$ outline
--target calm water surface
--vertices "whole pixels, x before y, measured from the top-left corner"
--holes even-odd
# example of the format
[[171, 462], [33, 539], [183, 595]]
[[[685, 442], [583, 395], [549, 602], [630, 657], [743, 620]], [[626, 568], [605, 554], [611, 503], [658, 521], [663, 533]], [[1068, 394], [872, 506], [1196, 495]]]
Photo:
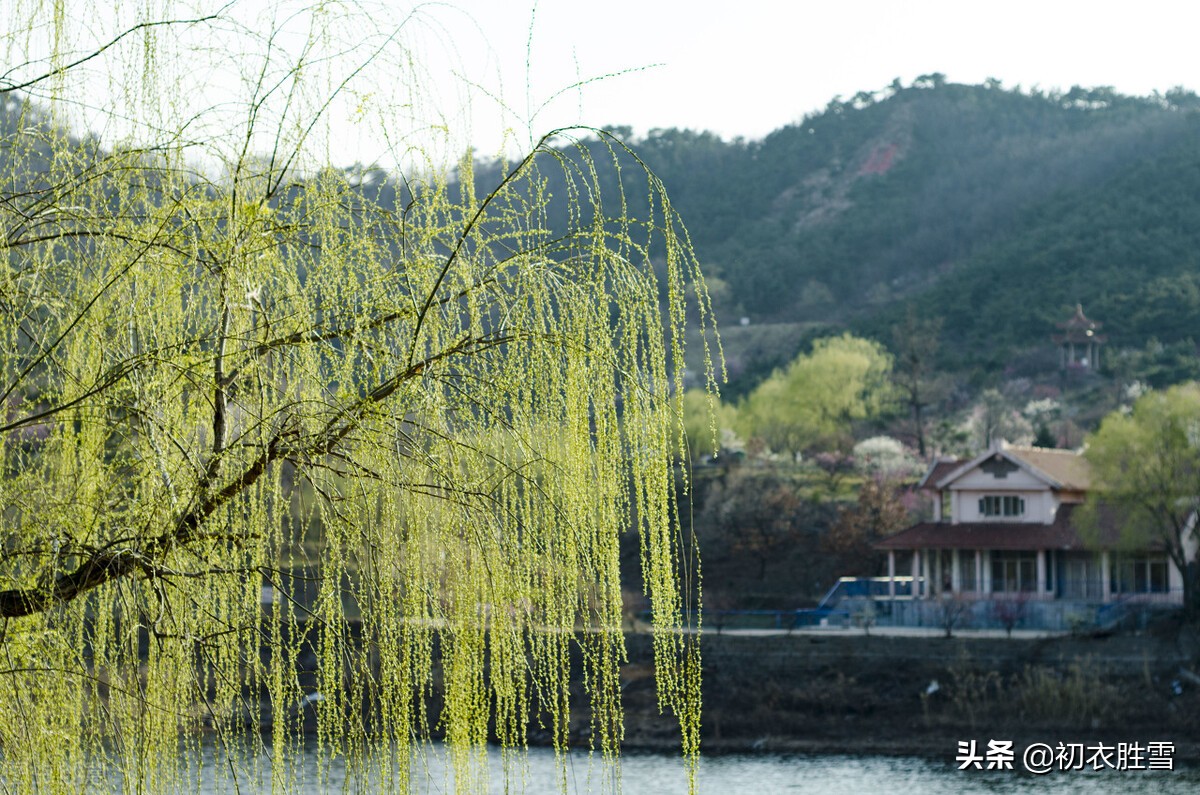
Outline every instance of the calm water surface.
[[[1191, 767], [1169, 772], [1130, 771], [1058, 772], [1039, 777], [1014, 771], [958, 771], [951, 748], [945, 761], [898, 757], [835, 755], [731, 755], [703, 758], [699, 773], [699, 791], [705, 795], [823, 795], [827, 793], [911, 793], [915, 795], [956, 795], [960, 793], [1041, 793], [1093, 795], [1192, 795], [1200, 792], [1200, 769]], [[585, 755], [572, 755], [562, 769], [549, 749], [532, 749], [524, 763], [506, 777], [497, 750], [489, 754], [487, 776], [491, 793], [557, 793], [564, 773], [570, 794], [618, 792], [611, 769]], [[622, 758], [620, 791], [628, 795], [683, 795], [687, 790], [684, 767], [676, 757], [653, 754], [628, 754]], [[305, 793], [343, 792], [364, 793], [382, 790], [377, 781], [346, 781], [343, 768], [335, 766], [324, 781], [318, 778], [314, 759], [307, 759], [295, 773], [294, 791]], [[424, 793], [454, 793], [454, 781], [447, 768], [443, 749], [435, 746], [416, 756], [414, 770], [419, 772], [416, 791]], [[197, 791], [204, 793], [233, 792], [232, 782], [207, 779], [214, 769], [209, 759]], [[240, 779], [236, 789], [242, 793], [269, 792], [269, 773], [264, 771], [264, 781]]]
[[[1056, 773], [1041, 777], [1009, 771], [958, 771], [951, 752], [945, 762], [911, 758], [864, 756], [725, 756], [702, 759], [699, 791], [708, 795], [768, 795], [775, 792], [801, 795], [834, 793], [909, 793], [913, 795], [952, 795], [956, 793], [1097, 793], [1101, 795], [1144, 793], [1191, 795], [1200, 791], [1200, 770], [1177, 771], [1167, 775], [1143, 772]], [[657, 792], [686, 792], [678, 774], [671, 776], [666, 769], [674, 760], [628, 757], [624, 765], [624, 792], [630, 795], [646, 795]]]

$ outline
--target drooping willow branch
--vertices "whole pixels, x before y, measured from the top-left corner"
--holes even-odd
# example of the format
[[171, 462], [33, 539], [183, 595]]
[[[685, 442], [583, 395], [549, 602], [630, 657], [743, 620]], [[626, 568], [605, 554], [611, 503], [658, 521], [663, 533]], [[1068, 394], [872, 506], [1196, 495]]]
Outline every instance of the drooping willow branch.
[[297, 440], [294, 430], [286, 426], [276, 432], [259, 455], [237, 476], [179, 517], [172, 529], [135, 546], [123, 545], [116, 549], [104, 549], [94, 552], [73, 570], [56, 576], [48, 586], [0, 590], [0, 618], [15, 618], [45, 611], [58, 604], [69, 602], [111, 581], [141, 573], [151, 575], [164, 556], [176, 548], [192, 543], [206, 519], [257, 482], [271, 464], [282, 459], [313, 459], [330, 454], [357, 425], [359, 415], [370, 406], [382, 403], [408, 381], [420, 377], [433, 365], [456, 356], [472, 355], [517, 341], [517, 335], [498, 335], [483, 339], [465, 338], [448, 348], [415, 363], [371, 389], [365, 397], [340, 412], [312, 442], [303, 444]]
[[[83, 0], [23, 0], [30, 29], [0, 38], [18, 67], [0, 82], [0, 250], [0, 654], [8, 663], [0, 673], [0, 780], [20, 791], [71, 792], [97, 787], [97, 763], [126, 789], [151, 792], [192, 787], [189, 758], [224, 780], [210, 789], [236, 790], [269, 757], [272, 792], [303, 790], [298, 735], [316, 729], [320, 781], [342, 762], [348, 788], [403, 792], [419, 788], [412, 754], [435, 733], [445, 738], [457, 792], [488, 791], [484, 747], [496, 738], [509, 752], [527, 745], [534, 715], [562, 751], [583, 720], [601, 757], [612, 762], [621, 748], [622, 614], [638, 598], [651, 609], [656, 676], [662, 707], [680, 717], [683, 751], [694, 764], [698, 751], [700, 666], [695, 638], [683, 629], [698, 604], [693, 545], [676, 504], [685, 326], [690, 315], [712, 330], [699, 266], [663, 186], [626, 145], [599, 130], [556, 131], [515, 162], [481, 166], [468, 155], [452, 171], [438, 147], [407, 136], [445, 128], [412, 91], [425, 85], [406, 34], [431, 8], [394, 12], [389, 3], [304, 7], [232, 4], [199, 27], [146, 23], [150, 10]], [[392, 168], [344, 167], [334, 129], [344, 110], [384, 133]], [[237, 85], [202, 109], [195, 75], [229, 74]], [[85, 81], [110, 67], [117, 94], [104, 98]], [[707, 338], [702, 363], [689, 369], [715, 385]], [[581, 656], [587, 716], [576, 707]], [[80, 670], [86, 677], [38, 676], [38, 671]]]
[[230, 2], [217, 13], [189, 19], [157, 20], [140, 23], [122, 31], [116, 36], [99, 47], [74, 60], [47, 71], [28, 78], [12, 78], [13, 74], [23, 67], [31, 66], [30, 61], [11, 68], [0, 76], [0, 96], [7, 93], [27, 90], [34, 86], [69, 72], [99, 57], [130, 36], [162, 27], [185, 25], [196, 25], [220, 19], [223, 11], [234, 3]]

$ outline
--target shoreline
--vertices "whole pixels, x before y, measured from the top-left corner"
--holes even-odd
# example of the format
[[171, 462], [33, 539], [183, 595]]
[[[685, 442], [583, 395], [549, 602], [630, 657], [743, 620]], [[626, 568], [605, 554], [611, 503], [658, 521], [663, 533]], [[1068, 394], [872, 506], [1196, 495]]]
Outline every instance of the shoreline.
[[[1097, 744], [1172, 742], [1176, 762], [1191, 766], [1200, 763], [1200, 632], [1186, 628], [1168, 632], [1097, 636], [992, 634], [894, 633], [825, 630], [807, 633], [726, 632], [701, 635], [703, 689], [701, 748], [707, 754], [773, 753], [911, 756], [953, 762], [960, 741], [1012, 740], [1018, 748], [1032, 743]], [[624, 749], [631, 751], [679, 751], [679, 728], [672, 716], [658, 715], [649, 638], [633, 634], [626, 637], [630, 663], [622, 671], [625, 723]], [[572, 723], [582, 730], [587, 724], [587, 714], [574, 713]]]

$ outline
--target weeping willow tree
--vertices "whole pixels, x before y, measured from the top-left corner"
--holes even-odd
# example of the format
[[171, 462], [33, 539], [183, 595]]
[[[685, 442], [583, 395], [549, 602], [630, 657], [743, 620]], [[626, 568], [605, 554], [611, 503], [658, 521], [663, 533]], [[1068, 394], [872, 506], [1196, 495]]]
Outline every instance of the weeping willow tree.
[[[469, 158], [448, 171], [423, 133], [452, 123], [420, 102], [410, 18], [388, 28], [386, 9], [328, 3], [310, 10], [276, 6], [267, 19], [238, 19], [235, 6], [184, 13], [147, 2], [134, 11], [18, 0], [0, 77], [0, 391], [0, 784], [6, 792], [169, 791], [205, 786], [291, 791], [313, 783], [300, 758], [316, 755], [318, 786], [345, 774], [348, 789], [408, 791], [427, 740], [443, 739], [456, 792], [487, 787], [486, 743], [498, 741], [515, 771], [533, 725], [542, 726], [563, 758], [575, 707], [589, 714], [592, 752], [614, 763], [623, 737], [618, 669], [625, 657], [617, 541], [636, 529], [652, 618], [659, 704], [679, 717], [685, 759], [698, 754], [699, 654], [688, 628], [698, 604], [698, 562], [675, 509], [675, 472], [681, 462], [683, 322], [689, 311], [707, 319], [707, 298], [682, 228], [659, 182], [617, 141], [599, 132], [555, 132], [507, 167], [494, 185], [477, 185]], [[341, 112], [369, 116], [399, 166], [393, 173], [330, 167]], [[650, 196], [650, 217], [625, 217], [624, 190]], [[601, 186], [597, 157], [624, 164], [619, 183]]]

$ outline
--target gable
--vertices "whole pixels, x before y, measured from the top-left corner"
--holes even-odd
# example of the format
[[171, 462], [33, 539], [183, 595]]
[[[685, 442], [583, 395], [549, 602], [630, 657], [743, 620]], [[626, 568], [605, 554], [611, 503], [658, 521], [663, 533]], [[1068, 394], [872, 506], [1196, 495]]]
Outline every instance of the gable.
[[1003, 458], [1001, 462], [986, 461], [958, 476], [948, 487], [953, 490], [992, 491], [1043, 491], [1051, 489], [1051, 484], [1039, 477]]
[[1062, 485], [1052, 477], [1020, 458], [1016, 457], [1001, 443], [955, 469], [943, 477], [937, 484], [938, 489], [965, 490], [1033, 490], [1042, 491], [1058, 488]]

